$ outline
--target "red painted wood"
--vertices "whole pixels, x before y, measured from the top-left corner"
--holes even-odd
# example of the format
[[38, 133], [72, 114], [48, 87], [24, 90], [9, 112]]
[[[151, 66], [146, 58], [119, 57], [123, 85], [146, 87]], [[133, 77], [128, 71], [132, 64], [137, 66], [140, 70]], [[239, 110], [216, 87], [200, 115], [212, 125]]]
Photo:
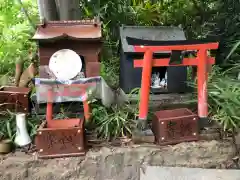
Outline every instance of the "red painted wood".
[[[46, 113], [47, 127], [50, 128], [54, 128], [59, 129], [57, 128], [72, 127], [77, 126], [81, 120], [81, 119], [76, 118], [74, 119], [67, 119], [57, 120], [53, 120], [53, 102], [52, 97], [53, 99], [54, 95], [61, 95], [61, 92], [55, 93], [54, 94], [52, 90], [49, 90], [47, 94], [48, 95], [48, 99]], [[87, 85], [83, 86], [81, 86], [80, 91], [72, 92], [68, 90], [70, 89], [64, 89], [64, 92], [63, 90], [62, 95], [71, 96], [75, 95], [77, 96], [82, 95], [86, 93], [86, 89]], [[84, 116], [86, 120], [89, 120], [90, 118], [90, 109], [89, 105], [87, 101], [85, 101], [83, 102], [84, 112]], [[64, 86], [65, 88], [70, 86]]]
[[[175, 65], [169, 64], [170, 60], [170, 58], [163, 58], [161, 59], [153, 59], [153, 65], [152, 65], [153, 67], [170, 66], [197, 66], [198, 64], [198, 59], [196, 58], [185, 58], [183, 59], [183, 63], [181, 64], [177, 64]], [[143, 67], [143, 60], [136, 59], [135, 61], [134, 59], [134, 66], [135, 68], [139, 67]], [[215, 58], [211, 57], [208, 57], [207, 60], [207, 64], [215, 64]]]
[[[207, 83], [208, 73], [207, 66], [215, 63], [215, 58], [208, 57], [207, 50], [212, 49], [217, 49], [219, 44], [220, 43], [209, 43], [205, 44], [201, 44], [181, 45], [159, 46], [134, 46], [135, 52], [144, 52], [144, 60], [134, 60], [134, 67], [143, 67], [142, 76], [141, 93], [139, 119], [146, 119], [148, 112], [148, 106], [150, 86], [151, 72], [152, 67], [165, 66], [197, 66], [198, 90], [198, 115], [200, 118], [204, 118], [208, 116], [207, 90]], [[169, 64], [170, 60], [169, 58], [159, 59], [152, 59], [153, 52], [171, 51], [174, 50], [198, 50], [197, 57], [195, 58], [184, 58], [183, 62], [182, 64], [172, 65]]]
[[165, 51], [180, 50], [184, 51], [189, 50], [195, 50], [206, 49], [204, 50], [213, 49], [218, 49], [218, 47], [219, 43], [208, 43], [206, 44], [199, 44], [183, 45], [178, 45], [162, 46], [134, 46], [135, 52], [146, 52], [147, 49], [151, 49], [151, 51], [156, 52]]
[[87, 101], [84, 101], [83, 104], [84, 110], [84, 114], [85, 120], [89, 120], [91, 116], [90, 112], [91, 110], [89, 105]]
[[147, 50], [144, 55], [143, 66], [142, 74], [141, 89], [140, 99], [139, 110], [140, 108], [139, 115], [139, 119], [146, 120], [147, 118], [148, 113], [149, 97], [151, 83], [152, 65], [152, 61], [153, 53], [151, 50]]
[[199, 117], [204, 118], [206, 118], [208, 115], [208, 110], [207, 93], [207, 57], [207, 51], [203, 49], [198, 52], [198, 56], [197, 56], [199, 60], [197, 61], [199, 62], [197, 72], [197, 76], [198, 94], [198, 113]]
[[47, 103], [46, 116], [47, 123], [50, 123], [51, 122], [53, 117], [52, 118], [53, 113], [53, 109], [52, 96], [52, 92], [50, 89], [48, 92], [48, 99], [49, 99]]

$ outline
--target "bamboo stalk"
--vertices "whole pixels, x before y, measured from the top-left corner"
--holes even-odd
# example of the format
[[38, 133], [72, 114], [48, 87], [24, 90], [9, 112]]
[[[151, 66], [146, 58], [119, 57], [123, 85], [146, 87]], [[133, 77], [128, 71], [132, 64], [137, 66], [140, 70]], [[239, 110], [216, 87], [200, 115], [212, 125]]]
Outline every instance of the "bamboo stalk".
[[31, 78], [34, 78], [36, 74], [37, 71], [34, 63], [31, 63], [29, 67], [29, 74]]
[[20, 77], [19, 87], [27, 87], [27, 86], [31, 80], [35, 76], [37, 71], [36, 72], [36, 68], [34, 64], [35, 63], [31, 63], [27, 69], [23, 72], [21, 78]]
[[18, 87], [21, 75], [23, 71], [23, 61], [22, 60], [18, 60], [17, 62], [16, 60], [15, 71], [15, 86]]

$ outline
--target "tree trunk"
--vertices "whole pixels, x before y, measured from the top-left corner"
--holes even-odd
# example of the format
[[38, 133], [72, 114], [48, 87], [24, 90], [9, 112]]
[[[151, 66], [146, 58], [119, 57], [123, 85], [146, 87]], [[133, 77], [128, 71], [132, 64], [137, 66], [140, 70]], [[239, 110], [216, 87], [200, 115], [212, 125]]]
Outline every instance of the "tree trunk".
[[40, 20], [44, 19], [43, 5], [41, 1], [43, 0], [39, 0], [37, 1], [38, 5], [39, 16]]
[[57, 13], [57, 8], [56, 4], [54, 0], [38, 0], [38, 6], [40, 18], [43, 19], [43, 17], [46, 21], [50, 21], [59, 20], [58, 11]]
[[55, 0], [57, 5], [60, 18], [60, 20], [79, 20], [81, 16], [80, 5], [80, 0]]

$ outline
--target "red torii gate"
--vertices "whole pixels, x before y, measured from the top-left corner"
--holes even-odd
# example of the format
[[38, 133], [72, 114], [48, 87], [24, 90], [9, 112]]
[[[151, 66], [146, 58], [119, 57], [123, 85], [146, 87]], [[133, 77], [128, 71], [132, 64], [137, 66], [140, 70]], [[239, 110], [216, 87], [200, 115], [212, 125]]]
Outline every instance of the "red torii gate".
[[[197, 66], [197, 73], [198, 103], [198, 114], [199, 118], [207, 118], [208, 114], [207, 89], [207, 85], [208, 73], [207, 69], [208, 65], [215, 64], [215, 58], [208, 56], [207, 51], [210, 50], [218, 49], [219, 43], [217, 42], [210, 42], [198, 40], [194, 41], [183, 40], [179, 41], [153, 41], [141, 40], [127, 37], [128, 43], [133, 45], [136, 52], [140, 53], [144, 53], [144, 58], [139, 60], [139, 59], [134, 60], [134, 68], [142, 67], [142, 73], [141, 90], [139, 110], [139, 120], [146, 120], [148, 115], [149, 95], [150, 91], [151, 79], [152, 67], [169, 66]], [[178, 51], [197, 51], [197, 56], [193, 58], [183, 58], [181, 63], [175, 64], [171, 63], [171, 58], [153, 59], [153, 53], [160, 52], [164, 51], [171, 51], [169, 52]]]

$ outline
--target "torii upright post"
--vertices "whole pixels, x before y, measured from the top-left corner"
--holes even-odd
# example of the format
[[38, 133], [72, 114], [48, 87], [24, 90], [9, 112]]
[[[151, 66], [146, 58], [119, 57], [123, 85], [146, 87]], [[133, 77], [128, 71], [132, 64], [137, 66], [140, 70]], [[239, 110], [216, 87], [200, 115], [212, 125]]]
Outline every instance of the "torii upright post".
[[[134, 45], [135, 52], [139, 52], [144, 53], [144, 58], [139, 60], [134, 60], [134, 68], [142, 67], [142, 77], [141, 90], [139, 110], [139, 120], [144, 122], [146, 128], [147, 123], [146, 123], [148, 112], [149, 97], [152, 67], [169, 66], [197, 66], [197, 75], [198, 101], [198, 115], [200, 119], [200, 128], [206, 125], [208, 114], [207, 89], [207, 81], [208, 77], [207, 66], [215, 63], [215, 58], [208, 56], [207, 51], [210, 50], [217, 49], [219, 44], [220, 43], [214, 42], [210, 42], [195, 40], [197, 41], [189, 41], [185, 40], [177, 41], [154, 41], [138, 40], [136, 45], [136, 40], [131, 38], [127, 38], [130, 44]], [[156, 52], [164, 52], [182, 51], [197, 51], [197, 56], [193, 58], [182, 58], [180, 63], [175, 63], [170, 59], [172, 58], [153, 59], [153, 53]]]

